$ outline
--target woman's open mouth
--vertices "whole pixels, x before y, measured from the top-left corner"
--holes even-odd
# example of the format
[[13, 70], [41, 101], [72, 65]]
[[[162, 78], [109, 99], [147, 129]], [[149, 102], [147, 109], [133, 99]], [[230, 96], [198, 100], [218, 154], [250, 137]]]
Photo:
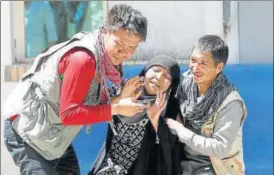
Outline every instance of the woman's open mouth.
[[153, 86], [159, 89], [160, 88], [161, 88], [160, 84], [156, 83], [157, 82], [150, 81], [149, 83]]
[[200, 73], [194, 73], [193, 71], [193, 74], [194, 78], [198, 78], [202, 77], [202, 74]]

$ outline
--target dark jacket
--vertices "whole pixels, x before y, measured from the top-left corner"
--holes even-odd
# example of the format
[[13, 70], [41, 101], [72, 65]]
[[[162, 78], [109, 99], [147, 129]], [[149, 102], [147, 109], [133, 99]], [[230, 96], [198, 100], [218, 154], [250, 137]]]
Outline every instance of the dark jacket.
[[[151, 123], [150, 122], [146, 125], [146, 129], [141, 148], [137, 158], [129, 170], [128, 175], [177, 175], [181, 174], [180, 162], [181, 156], [181, 145], [176, 136], [171, 133], [166, 123], [164, 118], [160, 118], [159, 123], [158, 130], [159, 144], [156, 143], [156, 133]], [[89, 175], [93, 175], [94, 173], [100, 165], [100, 161], [104, 158], [105, 154], [109, 149], [112, 132], [109, 126], [108, 128], [108, 133], [106, 141], [101, 150]], [[178, 101], [174, 98], [170, 100], [167, 109], [166, 118], [170, 118], [175, 119], [179, 111]]]
[[[137, 159], [131, 168], [128, 174], [131, 175], [176, 175], [181, 174], [180, 166], [181, 150], [180, 151], [181, 145], [176, 136], [170, 133], [170, 131], [166, 123], [164, 118], [160, 118], [158, 128], [159, 144], [156, 144], [156, 134], [154, 129], [151, 123], [148, 123], [147, 128], [143, 142], [142, 146]], [[175, 108], [179, 106], [176, 99], [172, 99], [169, 104], [167, 108], [166, 118], [171, 118], [175, 119], [178, 113], [178, 109]]]
[[[181, 158], [180, 144], [176, 136], [171, 133], [165, 121], [166, 117], [167, 118], [177, 119], [176, 118], [180, 112], [179, 104], [174, 94], [177, 90], [178, 85], [180, 78], [180, 69], [178, 63], [166, 56], [157, 56], [149, 61], [142, 71], [141, 70], [140, 76], [144, 76], [146, 72], [150, 67], [155, 65], [159, 65], [163, 67], [168, 70], [172, 78], [172, 80], [168, 102], [165, 112], [159, 119], [158, 131], [157, 136], [150, 120], [145, 126], [143, 137], [141, 141], [141, 145], [136, 158], [128, 170], [128, 175], [178, 175], [180, 171], [180, 156]], [[89, 174], [92, 175], [96, 173], [100, 167], [104, 158], [110, 149], [110, 145], [113, 133], [109, 125], [107, 138], [105, 143], [100, 154], [95, 162], [94, 166]], [[158, 134], [159, 142], [155, 142]]]

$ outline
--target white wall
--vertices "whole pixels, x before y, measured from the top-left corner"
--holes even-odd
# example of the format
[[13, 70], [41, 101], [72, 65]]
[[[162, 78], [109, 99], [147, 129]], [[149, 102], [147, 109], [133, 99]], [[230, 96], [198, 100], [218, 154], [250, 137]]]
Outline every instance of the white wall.
[[11, 25], [10, 6], [10, 2], [8, 1], [1, 1], [1, 89], [1, 107], [4, 99], [5, 100], [7, 96], [8, 93], [12, 90], [15, 85], [15, 83], [5, 83], [4, 80], [4, 69], [5, 65], [9, 65], [12, 64], [12, 52], [11, 43], [12, 45], [11, 36]]
[[240, 62], [239, 51], [239, 43], [238, 20], [238, 5], [239, 1], [231, 1], [230, 4], [231, 4], [230, 9], [230, 18], [228, 24], [229, 22], [229, 28], [226, 38], [225, 36], [225, 41], [227, 42], [229, 49], [229, 55], [228, 62], [226, 63], [231, 64], [229, 63], [237, 64]]
[[114, 4], [125, 3], [142, 12], [148, 18], [148, 34], [147, 41], [139, 47], [136, 56], [141, 56], [150, 57], [155, 54], [165, 52], [176, 54], [175, 55], [180, 58], [187, 58], [193, 45], [199, 37], [205, 34], [215, 34], [223, 36], [223, 26], [222, 22], [223, 14], [222, 1], [209, 1], [205, 2], [201, 1], [157, 1], [159, 2], [151, 1], [109, 1], [109, 8], [111, 8]]
[[[11, 64], [12, 57], [11, 46], [11, 33], [10, 12], [10, 1], [1, 1], [1, 109], [2, 111], [3, 102], [6, 100], [7, 96], [15, 86], [16, 83], [8, 83], [4, 82], [4, 66], [10, 64]], [[8, 152], [3, 142], [3, 119], [1, 116], [1, 174], [6, 175], [19, 175], [19, 173], [18, 169], [14, 164], [11, 157]]]
[[1, 110], [2, 108], [3, 102], [5, 101], [8, 95], [12, 90], [15, 87], [16, 83], [9, 83], [5, 82], [4, 77], [4, 70], [5, 65], [11, 65], [12, 63], [12, 52], [11, 43], [12, 45], [11, 36], [11, 25], [10, 6], [10, 1], [1, 1]]
[[240, 63], [273, 63], [273, 1], [239, 1], [239, 40], [240, 48], [239, 46], [240, 54]]

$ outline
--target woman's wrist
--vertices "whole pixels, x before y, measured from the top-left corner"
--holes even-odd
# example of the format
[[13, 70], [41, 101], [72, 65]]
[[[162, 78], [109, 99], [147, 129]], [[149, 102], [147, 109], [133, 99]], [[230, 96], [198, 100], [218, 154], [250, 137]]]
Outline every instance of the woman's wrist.
[[151, 122], [153, 126], [156, 133], [157, 133], [158, 129], [159, 120], [158, 119], [154, 119], [152, 120], [151, 121]]

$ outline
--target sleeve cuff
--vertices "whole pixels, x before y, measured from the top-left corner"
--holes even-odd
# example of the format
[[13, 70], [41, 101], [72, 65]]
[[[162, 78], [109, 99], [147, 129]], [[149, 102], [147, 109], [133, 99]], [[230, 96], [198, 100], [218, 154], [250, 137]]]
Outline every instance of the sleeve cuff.
[[111, 109], [110, 105], [103, 105], [100, 110], [100, 117], [104, 119], [103, 120], [107, 121], [111, 121], [112, 120]]

